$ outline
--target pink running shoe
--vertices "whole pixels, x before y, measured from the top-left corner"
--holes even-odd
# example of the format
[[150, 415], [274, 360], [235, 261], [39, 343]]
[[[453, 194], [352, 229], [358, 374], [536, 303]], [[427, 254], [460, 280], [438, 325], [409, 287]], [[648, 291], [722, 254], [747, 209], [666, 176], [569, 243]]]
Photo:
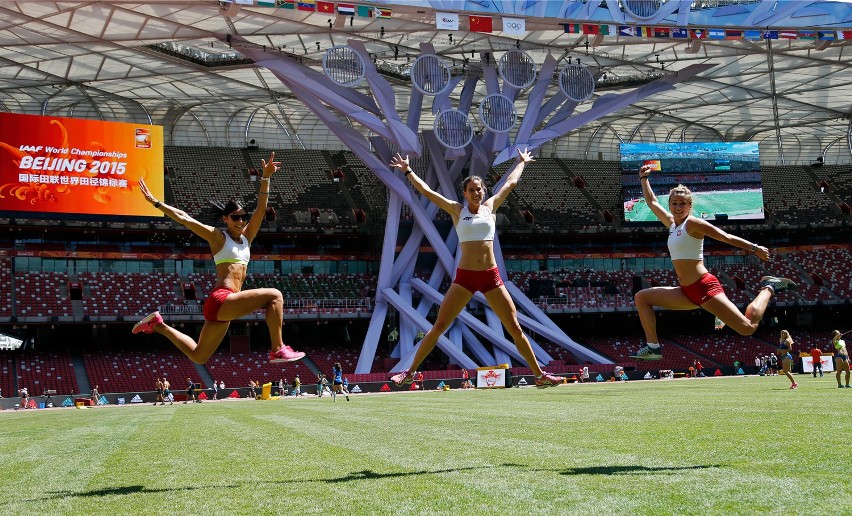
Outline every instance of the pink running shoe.
[[155, 311], [138, 322], [132, 329], [132, 333], [135, 334], [142, 332], [148, 334], [153, 333], [153, 329], [158, 325], [163, 323], [163, 319], [161, 315], [158, 311]]
[[798, 387], [798, 383], [793, 383], [790, 388], [792, 390], [797, 388]]
[[405, 370], [392, 376], [388, 379], [392, 382], [397, 386], [400, 387], [404, 385], [409, 385], [413, 382], [416, 371]]
[[565, 378], [549, 374], [543, 371], [541, 378], [536, 378], [535, 381], [536, 387], [543, 388], [553, 386], [561, 385], [565, 383]]
[[269, 363], [280, 363], [297, 361], [305, 357], [307, 353], [294, 351], [290, 346], [282, 344], [282, 346], [276, 351], [269, 353]]

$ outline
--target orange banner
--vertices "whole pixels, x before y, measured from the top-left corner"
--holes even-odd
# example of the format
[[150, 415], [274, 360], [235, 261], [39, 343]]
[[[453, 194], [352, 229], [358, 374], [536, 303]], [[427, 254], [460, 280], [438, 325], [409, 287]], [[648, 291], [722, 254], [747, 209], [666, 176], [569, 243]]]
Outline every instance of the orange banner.
[[162, 216], [161, 212], [145, 200], [138, 188], [138, 180], [143, 178], [154, 196], [162, 200], [164, 188], [163, 130], [162, 126], [4, 113], [0, 113], [0, 211], [10, 211], [145, 216]]

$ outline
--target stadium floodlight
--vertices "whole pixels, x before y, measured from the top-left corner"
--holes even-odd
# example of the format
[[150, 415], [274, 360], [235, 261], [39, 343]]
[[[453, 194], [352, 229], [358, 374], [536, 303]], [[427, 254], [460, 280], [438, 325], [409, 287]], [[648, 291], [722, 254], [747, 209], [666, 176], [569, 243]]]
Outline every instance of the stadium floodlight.
[[23, 344], [23, 340], [13, 336], [4, 333], [0, 333], [0, 350], [16, 350], [20, 348]]

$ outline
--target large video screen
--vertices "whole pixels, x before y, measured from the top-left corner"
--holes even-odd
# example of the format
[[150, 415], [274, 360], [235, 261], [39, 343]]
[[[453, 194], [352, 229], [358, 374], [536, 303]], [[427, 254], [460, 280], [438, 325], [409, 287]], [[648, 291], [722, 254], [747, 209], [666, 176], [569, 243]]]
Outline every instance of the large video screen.
[[163, 130], [161, 126], [5, 113], [0, 113], [0, 211], [30, 212], [35, 218], [44, 213], [58, 213], [133, 216], [162, 216], [162, 212], [152, 207], [139, 192], [138, 181], [143, 178], [154, 196], [161, 199], [164, 190], [163, 163]]
[[620, 146], [621, 158], [624, 220], [629, 223], [659, 222], [645, 202], [638, 176], [639, 169], [645, 162], [653, 162], [658, 169], [651, 173], [651, 184], [659, 202], [668, 209], [668, 191], [681, 183], [693, 192], [693, 215], [710, 221], [763, 222], [765, 217], [758, 144], [753, 142], [710, 142], [706, 143], [625, 143]]

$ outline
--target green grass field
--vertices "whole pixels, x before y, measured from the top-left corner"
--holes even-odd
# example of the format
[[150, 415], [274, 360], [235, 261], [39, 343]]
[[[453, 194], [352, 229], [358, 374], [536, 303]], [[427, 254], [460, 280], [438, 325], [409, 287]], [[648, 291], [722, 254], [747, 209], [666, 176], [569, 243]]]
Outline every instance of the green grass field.
[[[785, 377], [716, 378], [572, 385], [553, 388], [354, 395], [351, 402], [326, 398], [209, 402], [193, 405], [133, 406], [0, 412], [0, 454], [3, 466], [2, 514], [451, 514], [565, 514], [578, 513], [605, 514], [850, 514], [849, 416], [852, 389], [837, 389], [832, 375], [819, 379], [798, 375], [799, 389], [792, 392]], [[846, 508], [834, 504], [845, 498]]]
[[[752, 218], [762, 215], [763, 201], [762, 193], [758, 190], [745, 190], [741, 191], [727, 191], [715, 192], [711, 194], [693, 193], [693, 215], [699, 217], [705, 212], [712, 221], [714, 213], [725, 213], [732, 219], [747, 217]], [[642, 201], [635, 204], [633, 210], [625, 214], [626, 220], [633, 222], [645, 222], [658, 220], [646, 203]], [[668, 210], [668, 193], [657, 195], [659, 202]]]

